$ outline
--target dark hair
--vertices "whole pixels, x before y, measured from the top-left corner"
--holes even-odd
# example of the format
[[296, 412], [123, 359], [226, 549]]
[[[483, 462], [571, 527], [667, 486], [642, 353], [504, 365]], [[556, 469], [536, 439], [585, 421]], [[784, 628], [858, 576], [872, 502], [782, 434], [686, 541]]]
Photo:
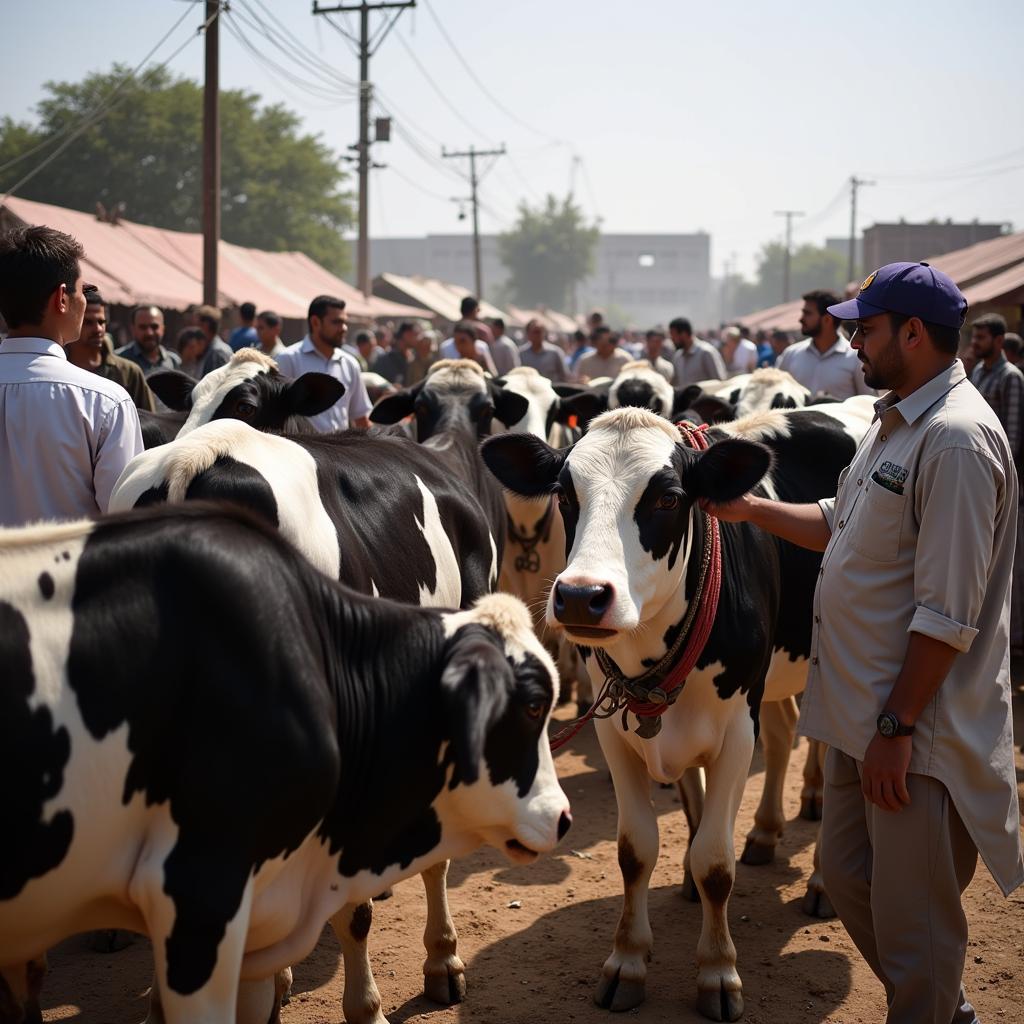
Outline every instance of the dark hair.
[[[591, 340], [595, 342], [598, 340], [601, 335], [612, 335], [611, 328], [606, 325], [602, 324], [595, 327], [592, 331], [591, 336]], [[613, 342], [617, 340], [613, 338]]]
[[783, 340], [789, 342], [790, 338], [788, 332], [780, 329], [774, 329], [771, 333], [771, 339], [781, 341]]
[[39, 324], [45, 315], [49, 298], [62, 283], [69, 292], [73, 291], [80, 275], [80, 262], [85, 256], [82, 245], [69, 235], [45, 226], [16, 228], [0, 237], [0, 313], [10, 328]]
[[275, 327], [280, 326], [282, 322], [282, 319], [279, 315], [272, 311], [267, 310], [259, 313], [257, 319], [263, 320], [268, 326]]
[[395, 332], [395, 338], [398, 339], [402, 338], [407, 333], [416, 330], [417, 326], [415, 322], [411, 321], [401, 321]]
[[194, 340], [205, 341], [205, 336], [201, 330], [197, 327], [184, 327], [178, 334], [176, 340], [176, 349], [180, 354], [187, 343]]
[[346, 305], [344, 300], [328, 295], [318, 295], [311, 302], [308, 308], [307, 317], [307, 325], [311, 322], [312, 317], [323, 318], [329, 308], [335, 308], [344, 310]]
[[979, 328], [986, 329], [993, 338], [1004, 336], [1007, 330], [1007, 326], [1005, 318], [1001, 315], [997, 313], [991, 313], [977, 317], [970, 325], [972, 330]]
[[682, 317], [677, 317], [670, 322], [668, 329], [692, 334], [692, 325], [689, 319]]
[[463, 320], [455, 324], [453, 328], [453, 336], [458, 333], [462, 333], [470, 335], [476, 341], [476, 331], [475, 327], [471, 322]]
[[250, 302], [244, 302], [240, 304], [239, 309], [240, 319], [247, 321], [252, 321], [256, 315], [256, 307], [254, 303]]
[[[960, 328], [936, 324], [921, 320], [933, 345], [938, 351], [954, 355], [958, 352], [960, 339]], [[888, 315], [893, 333], [897, 332], [911, 317], [906, 315], [890, 312]]]
[[480, 304], [478, 299], [471, 295], [466, 295], [460, 302], [460, 317], [465, 318], [475, 309], [479, 307]]
[[1003, 346], [1004, 353], [1008, 353], [1015, 357], [1019, 355], [1024, 347], [1024, 343], [1018, 334], [1009, 332], [1005, 335]]
[[493, 317], [490, 319], [490, 323], [493, 327], [497, 327], [504, 330], [506, 326], [505, 322], [502, 317]]
[[356, 333], [355, 340], [356, 345], [371, 343], [375, 343], [375, 337], [373, 332], [366, 329], [362, 329]]
[[[828, 305], [837, 305], [841, 299], [832, 292], [821, 289], [810, 291], [802, 296], [803, 301], [808, 302], [812, 302], [816, 307], [819, 315], [826, 315]], [[837, 323], [837, 319], [833, 318]]]
[[130, 323], [134, 325], [139, 313], [148, 311], [152, 309], [158, 309], [162, 315], [162, 311], [158, 307], [151, 304], [144, 304], [135, 307], [131, 312]]
[[107, 304], [96, 286], [90, 286], [84, 289], [84, 294], [87, 305], [99, 305], [105, 308]]
[[581, 343], [585, 344], [588, 340], [587, 334], [582, 329], [576, 329], [573, 334], [573, 339], [577, 344]]
[[196, 317], [201, 323], [205, 322], [213, 327], [214, 331], [219, 327], [222, 314], [220, 309], [215, 306], [205, 304], [198, 307], [196, 311]]

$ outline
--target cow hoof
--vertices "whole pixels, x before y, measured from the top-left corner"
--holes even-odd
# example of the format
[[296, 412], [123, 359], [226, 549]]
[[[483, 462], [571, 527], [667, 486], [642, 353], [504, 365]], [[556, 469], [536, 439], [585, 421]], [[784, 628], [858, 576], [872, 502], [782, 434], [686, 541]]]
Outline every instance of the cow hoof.
[[104, 929], [90, 933], [89, 940], [89, 948], [96, 952], [107, 954], [117, 952], [126, 948], [135, 941], [135, 935], [131, 932], [119, 929]]
[[425, 975], [424, 984], [424, 993], [427, 999], [440, 1005], [449, 1006], [459, 1004], [465, 1000], [467, 991], [466, 981], [464, 972], [449, 970], [442, 974], [438, 973]]
[[801, 797], [800, 818], [806, 820], [816, 822], [821, 820], [821, 815], [822, 803], [820, 798], [812, 797]]
[[639, 1006], [645, 1000], [645, 985], [643, 981], [621, 979], [619, 969], [611, 977], [603, 975], [599, 982], [594, 994], [594, 1002], [600, 1007], [616, 1012], [626, 1011]]
[[775, 846], [760, 842], [752, 838], [748, 838], [741, 858], [742, 863], [749, 866], [761, 866], [771, 864], [775, 856]]
[[681, 892], [684, 899], [692, 903], [697, 903], [700, 899], [699, 892], [696, 886], [694, 878], [690, 870], [685, 869]]
[[824, 920], [835, 918], [837, 915], [826, 893], [822, 890], [808, 888], [802, 900], [801, 905], [802, 912], [808, 916]]
[[714, 1021], [733, 1022], [738, 1020], [743, 1016], [744, 1003], [741, 991], [728, 989], [721, 987], [710, 989], [698, 989], [697, 1010], [704, 1017]]

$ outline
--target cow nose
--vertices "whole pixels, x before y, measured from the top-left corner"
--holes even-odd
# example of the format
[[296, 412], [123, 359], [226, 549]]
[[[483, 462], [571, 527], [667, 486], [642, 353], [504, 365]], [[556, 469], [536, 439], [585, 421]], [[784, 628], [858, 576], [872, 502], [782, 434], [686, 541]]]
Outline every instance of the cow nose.
[[571, 827], [572, 823], [572, 818], [571, 813], [567, 811], [563, 811], [559, 820], [557, 833], [559, 840], [563, 839], [565, 835]]
[[559, 582], [554, 587], [554, 610], [556, 619], [561, 622], [583, 625], [597, 625], [612, 604], [614, 589], [612, 585], [607, 583], [576, 586]]

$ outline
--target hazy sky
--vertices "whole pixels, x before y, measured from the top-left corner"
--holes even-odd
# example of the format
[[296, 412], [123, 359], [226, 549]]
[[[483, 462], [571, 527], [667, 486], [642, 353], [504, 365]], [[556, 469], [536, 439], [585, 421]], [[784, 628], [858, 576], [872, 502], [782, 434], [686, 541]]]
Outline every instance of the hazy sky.
[[[807, 212], [804, 225], [796, 221], [795, 242], [848, 234], [849, 207], [844, 182], [854, 173], [878, 182], [861, 190], [859, 226], [880, 220], [945, 218], [1005, 221], [1024, 229], [1024, 4], [1019, 0], [847, 2], [636, 0], [420, 0], [417, 9], [403, 12], [370, 66], [379, 101], [395, 117], [395, 141], [374, 146], [375, 159], [390, 166], [371, 178], [371, 231], [376, 237], [469, 231], [449, 197], [466, 195], [465, 161], [440, 161], [440, 149], [506, 144], [509, 156], [497, 160], [482, 184], [483, 231], [507, 227], [519, 201], [574, 187], [577, 200], [609, 231], [710, 232], [715, 275], [732, 252], [748, 274], [760, 244], [781, 236], [783, 222], [772, 211], [790, 208]], [[153, 59], [161, 62], [202, 23], [202, 5], [181, 0], [59, 0], [0, 0], [6, 42], [0, 114], [30, 120], [46, 79], [76, 80], [117, 60], [135, 65], [183, 13], [186, 18]], [[341, 153], [357, 136], [357, 106], [349, 82], [358, 76], [357, 58], [347, 42], [304, 0], [233, 0], [222, 33], [221, 87], [244, 87], [298, 111], [306, 126]], [[200, 79], [204, 47], [196, 37], [170, 65], [175, 72]], [[258, 20], [271, 27], [268, 10], [287, 26], [295, 40], [260, 35]], [[264, 58], [306, 82], [318, 83], [319, 96], [288, 80]], [[265, 57], [255, 57], [233, 33], [239, 33]], [[439, 28], [438, 20], [458, 49], [458, 57]]]

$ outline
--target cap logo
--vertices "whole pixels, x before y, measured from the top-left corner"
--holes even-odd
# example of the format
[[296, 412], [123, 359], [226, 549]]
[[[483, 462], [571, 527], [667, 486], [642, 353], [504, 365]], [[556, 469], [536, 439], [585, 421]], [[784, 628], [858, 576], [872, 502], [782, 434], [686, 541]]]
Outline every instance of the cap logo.
[[877, 271], [872, 273], [865, 279], [860, 287], [859, 291], [863, 292], [868, 289], [875, 279], [877, 274]]

